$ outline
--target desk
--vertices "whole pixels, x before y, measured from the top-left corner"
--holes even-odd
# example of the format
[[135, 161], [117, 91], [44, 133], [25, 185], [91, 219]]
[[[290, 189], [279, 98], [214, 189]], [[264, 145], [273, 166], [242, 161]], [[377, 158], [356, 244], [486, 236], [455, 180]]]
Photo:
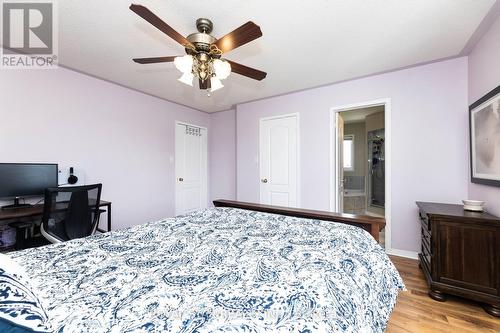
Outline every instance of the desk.
[[[8, 220], [16, 220], [24, 218], [37, 217], [41, 217], [43, 214], [44, 204], [40, 204], [25, 208], [4, 210], [0, 210], [0, 225], [14, 222]], [[107, 231], [111, 231], [111, 202], [101, 200], [99, 206], [106, 209], [107, 213]], [[98, 228], [97, 230], [101, 232], [106, 232], [105, 230]]]

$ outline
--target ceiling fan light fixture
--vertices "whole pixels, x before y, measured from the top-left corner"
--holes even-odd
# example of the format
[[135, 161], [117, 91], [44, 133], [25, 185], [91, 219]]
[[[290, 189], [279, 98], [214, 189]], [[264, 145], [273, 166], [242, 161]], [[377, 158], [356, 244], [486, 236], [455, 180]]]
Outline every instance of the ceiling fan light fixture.
[[219, 59], [215, 59], [213, 62], [213, 68], [218, 79], [223, 80], [227, 78], [230, 75], [231, 71], [231, 65], [226, 61]]
[[245, 66], [236, 62], [221, 59], [223, 54], [240, 47], [261, 37], [262, 33], [261, 28], [250, 20], [222, 37], [218, 39], [211, 35], [213, 24], [209, 19], [201, 18], [196, 21], [197, 32], [191, 34], [185, 37], [179, 33], [150, 10], [142, 5], [133, 4], [128, 8], [175, 41], [184, 48], [186, 55], [182, 56], [168, 56], [144, 58], [133, 58], [134, 62], [141, 64], [167, 63], [174, 62], [175, 66], [183, 75], [177, 80], [192, 87], [194, 78], [198, 80], [200, 89], [205, 90], [209, 93], [223, 87], [221, 80], [227, 79], [231, 72], [259, 81], [266, 77], [266, 73], [250, 67]]
[[213, 92], [224, 87], [224, 86], [219, 78], [215, 76], [212, 76], [210, 79], [211, 88], [210, 91]]
[[193, 86], [193, 81], [194, 75], [191, 72], [185, 73], [177, 80], [187, 85], [192, 86]]
[[180, 56], [175, 58], [174, 60], [174, 64], [176, 68], [180, 71], [185, 74], [190, 73], [192, 72], [193, 62], [193, 57], [190, 55], [186, 55], [184, 56]]

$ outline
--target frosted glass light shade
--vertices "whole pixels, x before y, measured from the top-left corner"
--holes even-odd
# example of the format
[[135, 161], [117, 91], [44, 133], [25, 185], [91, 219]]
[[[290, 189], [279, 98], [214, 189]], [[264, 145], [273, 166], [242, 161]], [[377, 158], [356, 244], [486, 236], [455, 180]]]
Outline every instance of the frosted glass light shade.
[[193, 57], [190, 55], [186, 55], [181, 57], [176, 57], [174, 60], [174, 64], [177, 69], [183, 73], [191, 73], [192, 71], [193, 61]]
[[219, 79], [220, 78], [215, 77], [211, 77], [211, 90], [212, 92], [217, 90], [223, 87], [225, 87], [224, 86]]
[[213, 60], [213, 67], [216, 75], [218, 79], [222, 80], [227, 78], [229, 76], [231, 72], [231, 68], [230, 64], [226, 61], [218, 59]]
[[194, 75], [191, 72], [185, 73], [177, 80], [187, 85], [192, 86], [193, 86], [193, 81]]

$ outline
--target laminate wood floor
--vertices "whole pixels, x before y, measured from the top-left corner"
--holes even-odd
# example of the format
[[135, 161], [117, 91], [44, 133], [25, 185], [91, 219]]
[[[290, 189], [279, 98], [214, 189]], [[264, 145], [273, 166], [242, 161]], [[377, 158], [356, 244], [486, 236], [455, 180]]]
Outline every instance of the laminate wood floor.
[[427, 295], [428, 287], [423, 274], [418, 265], [418, 261], [401, 257], [389, 256], [400, 273], [408, 290], [400, 293], [394, 310], [388, 323], [387, 333], [425, 333], [430, 332], [435, 333], [450, 332], [454, 333], [467, 332], [477, 332], [500, 333], [500, 319], [487, 314], [482, 308], [480, 304], [457, 298], [450, 296], [446, 302], [438, 302], [431, 299]]

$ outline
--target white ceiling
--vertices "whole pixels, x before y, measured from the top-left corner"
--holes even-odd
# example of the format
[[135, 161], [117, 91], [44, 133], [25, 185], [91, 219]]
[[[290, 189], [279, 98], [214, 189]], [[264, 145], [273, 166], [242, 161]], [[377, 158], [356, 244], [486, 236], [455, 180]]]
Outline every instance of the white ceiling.
[[249, 20], [261, 26], [263, 37], [225, 55], [228, 59], [268, 72], [267, 78], [259, 82], [234, 74], [224, 81], [225, 88], [213, 93], [210, 98], [197, 88], [192, 88], [176, 81], [180, 74], [172, 64], [139, 65], [130, 60], [135, 57], [182, 55], [184, 51], [181, 46], [128, 9], [131, 0], [66, 0], [58, 2], [59, 20], [59, 57], [61, 65], [175, 102], [208, 112], [227, 110], [240, 103], [313, 87], [434, 60], [458, 55], [496, 0], [279, 0], [267, 1], [203, 0], [133, 0], [138, 4], [146, 6], [184, 36], [196, 32], [195, 20], [200, 17], [210, 18], [214, 23], [213, 36], [220, 37]]

